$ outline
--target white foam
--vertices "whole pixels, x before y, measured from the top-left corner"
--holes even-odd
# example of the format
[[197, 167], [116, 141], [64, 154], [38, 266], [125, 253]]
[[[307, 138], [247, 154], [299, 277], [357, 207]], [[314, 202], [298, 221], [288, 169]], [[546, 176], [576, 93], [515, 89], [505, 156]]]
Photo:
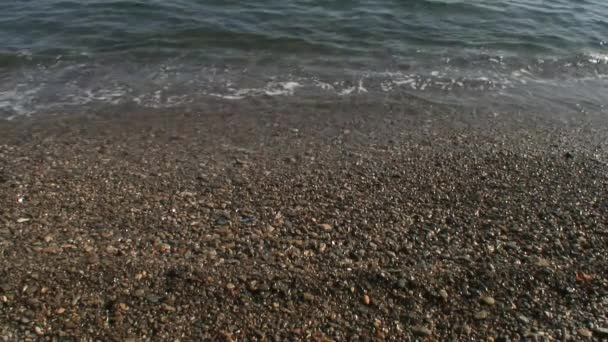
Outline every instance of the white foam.
[[596, 64], [608, 63], [608, 54], [594, 53], [590, 53], [589, 55], [588, 53], [589, 59], [587, 60], [591, 63]]
[[368, 91], [363, 85], [363, 79], [360, 79], [358, 83], [357, 92], [360, 93], [367, 93]]
[[353, 86], [351, 87], [345, 88], [341, 90], [337, 93], [337, 95], [342, 96], [348, 95], [354, 92], [357, 88], [358, 87]]
[[315, 80], [314, 83], [317, 87], [323, 89], [321, 90], [330, 91], [335, 91], [335, 87], [331, 84]]

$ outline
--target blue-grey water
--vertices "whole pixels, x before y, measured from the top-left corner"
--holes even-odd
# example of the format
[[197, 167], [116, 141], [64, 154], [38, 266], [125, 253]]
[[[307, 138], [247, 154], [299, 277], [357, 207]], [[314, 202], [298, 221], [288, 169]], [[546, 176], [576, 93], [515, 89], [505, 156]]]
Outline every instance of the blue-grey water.
[[92, 110], [122, 106], [133, 108], [168, 108], [197, 107], [210, 97], [236, 101], [257, 97], [280, 96], [311, 98], [318, 96], [352, 97], [363, 96], [376, 100], [419, 98], [438, 104], [488, 108], [571, 113], [607, 111], [608, 101], [608, 1], [602, 0], [274, 0], [114, 0], [2, 0], [0, 4], [0, 117], [8, 118], [52, 112]]

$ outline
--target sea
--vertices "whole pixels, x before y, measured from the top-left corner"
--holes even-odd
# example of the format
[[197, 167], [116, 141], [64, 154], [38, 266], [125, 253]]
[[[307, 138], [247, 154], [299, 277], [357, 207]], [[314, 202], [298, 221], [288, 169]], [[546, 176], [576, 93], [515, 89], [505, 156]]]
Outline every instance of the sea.
[[0, 118], [10, 120], [53, 113], [84, 113], [155, 110], [204, 112], [206, 103], [219, 100], [232, 102], [288, 98], [308, 104], [316, 100], [365, 101], [424, 104], [436, 108], [456, 107], [460, 110], [581, 115], [588, 113], [608, 113], [608, 0], [199, 0], [1, 0], [0, 5]]

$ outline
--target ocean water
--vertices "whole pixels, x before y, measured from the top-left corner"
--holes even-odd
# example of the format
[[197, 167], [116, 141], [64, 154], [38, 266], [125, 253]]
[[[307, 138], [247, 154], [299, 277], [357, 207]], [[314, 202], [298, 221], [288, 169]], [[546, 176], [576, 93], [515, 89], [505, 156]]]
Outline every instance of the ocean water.
[[208, 99], [239, 101], [255, 98], [282, 97], [302, 98], [363, 97], [373, 101], [423, 99], [428, 103], [474, 109], [573, 113], [608, 112], [608, 0], [291, 0], [35, 0], [0, 0], [0, 117], [7, 118], [48, 113], [114, 110], [118, 108], [195, 109], [203, 106]]

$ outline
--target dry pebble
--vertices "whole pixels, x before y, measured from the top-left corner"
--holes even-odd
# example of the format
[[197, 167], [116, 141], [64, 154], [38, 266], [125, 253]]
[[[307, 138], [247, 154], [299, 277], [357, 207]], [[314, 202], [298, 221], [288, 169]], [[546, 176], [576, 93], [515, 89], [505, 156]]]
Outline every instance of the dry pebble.
[[485, 304], [491, 306], [496, 304], [496, 302], [494, 298], [487, 296], [485, 296], [481, 298], [481, 301]]
[[588, 338], [592, 337], [592, 332], [589, 330], [585, 328], [579, 328], [577, 331], [578, 335], [582, 337]]
[[478, 320], [484, 320], [489, 317], [489, 312], [488, 312], [484, 310], [480, 310], [482, 311], [478, 311], [474, 314], [474, 318]]
[[593, 333], [597, 335], [598, 336], [605, 337], [603, 338], [608, 338], [608, 328], [596, 327], [592, 329]]
[[428, 328], [424, 326], [413, 326], [411, 329], [414, 335], [418, 336], [427, 337], [431, 336], [432, 335], [432, 331]]
[[326, 224], [326, 223], [324, 224], [320, 224], [319, 226], [322, 230], [327, 232], [332, 230], [333, 228], [330, 224]]

